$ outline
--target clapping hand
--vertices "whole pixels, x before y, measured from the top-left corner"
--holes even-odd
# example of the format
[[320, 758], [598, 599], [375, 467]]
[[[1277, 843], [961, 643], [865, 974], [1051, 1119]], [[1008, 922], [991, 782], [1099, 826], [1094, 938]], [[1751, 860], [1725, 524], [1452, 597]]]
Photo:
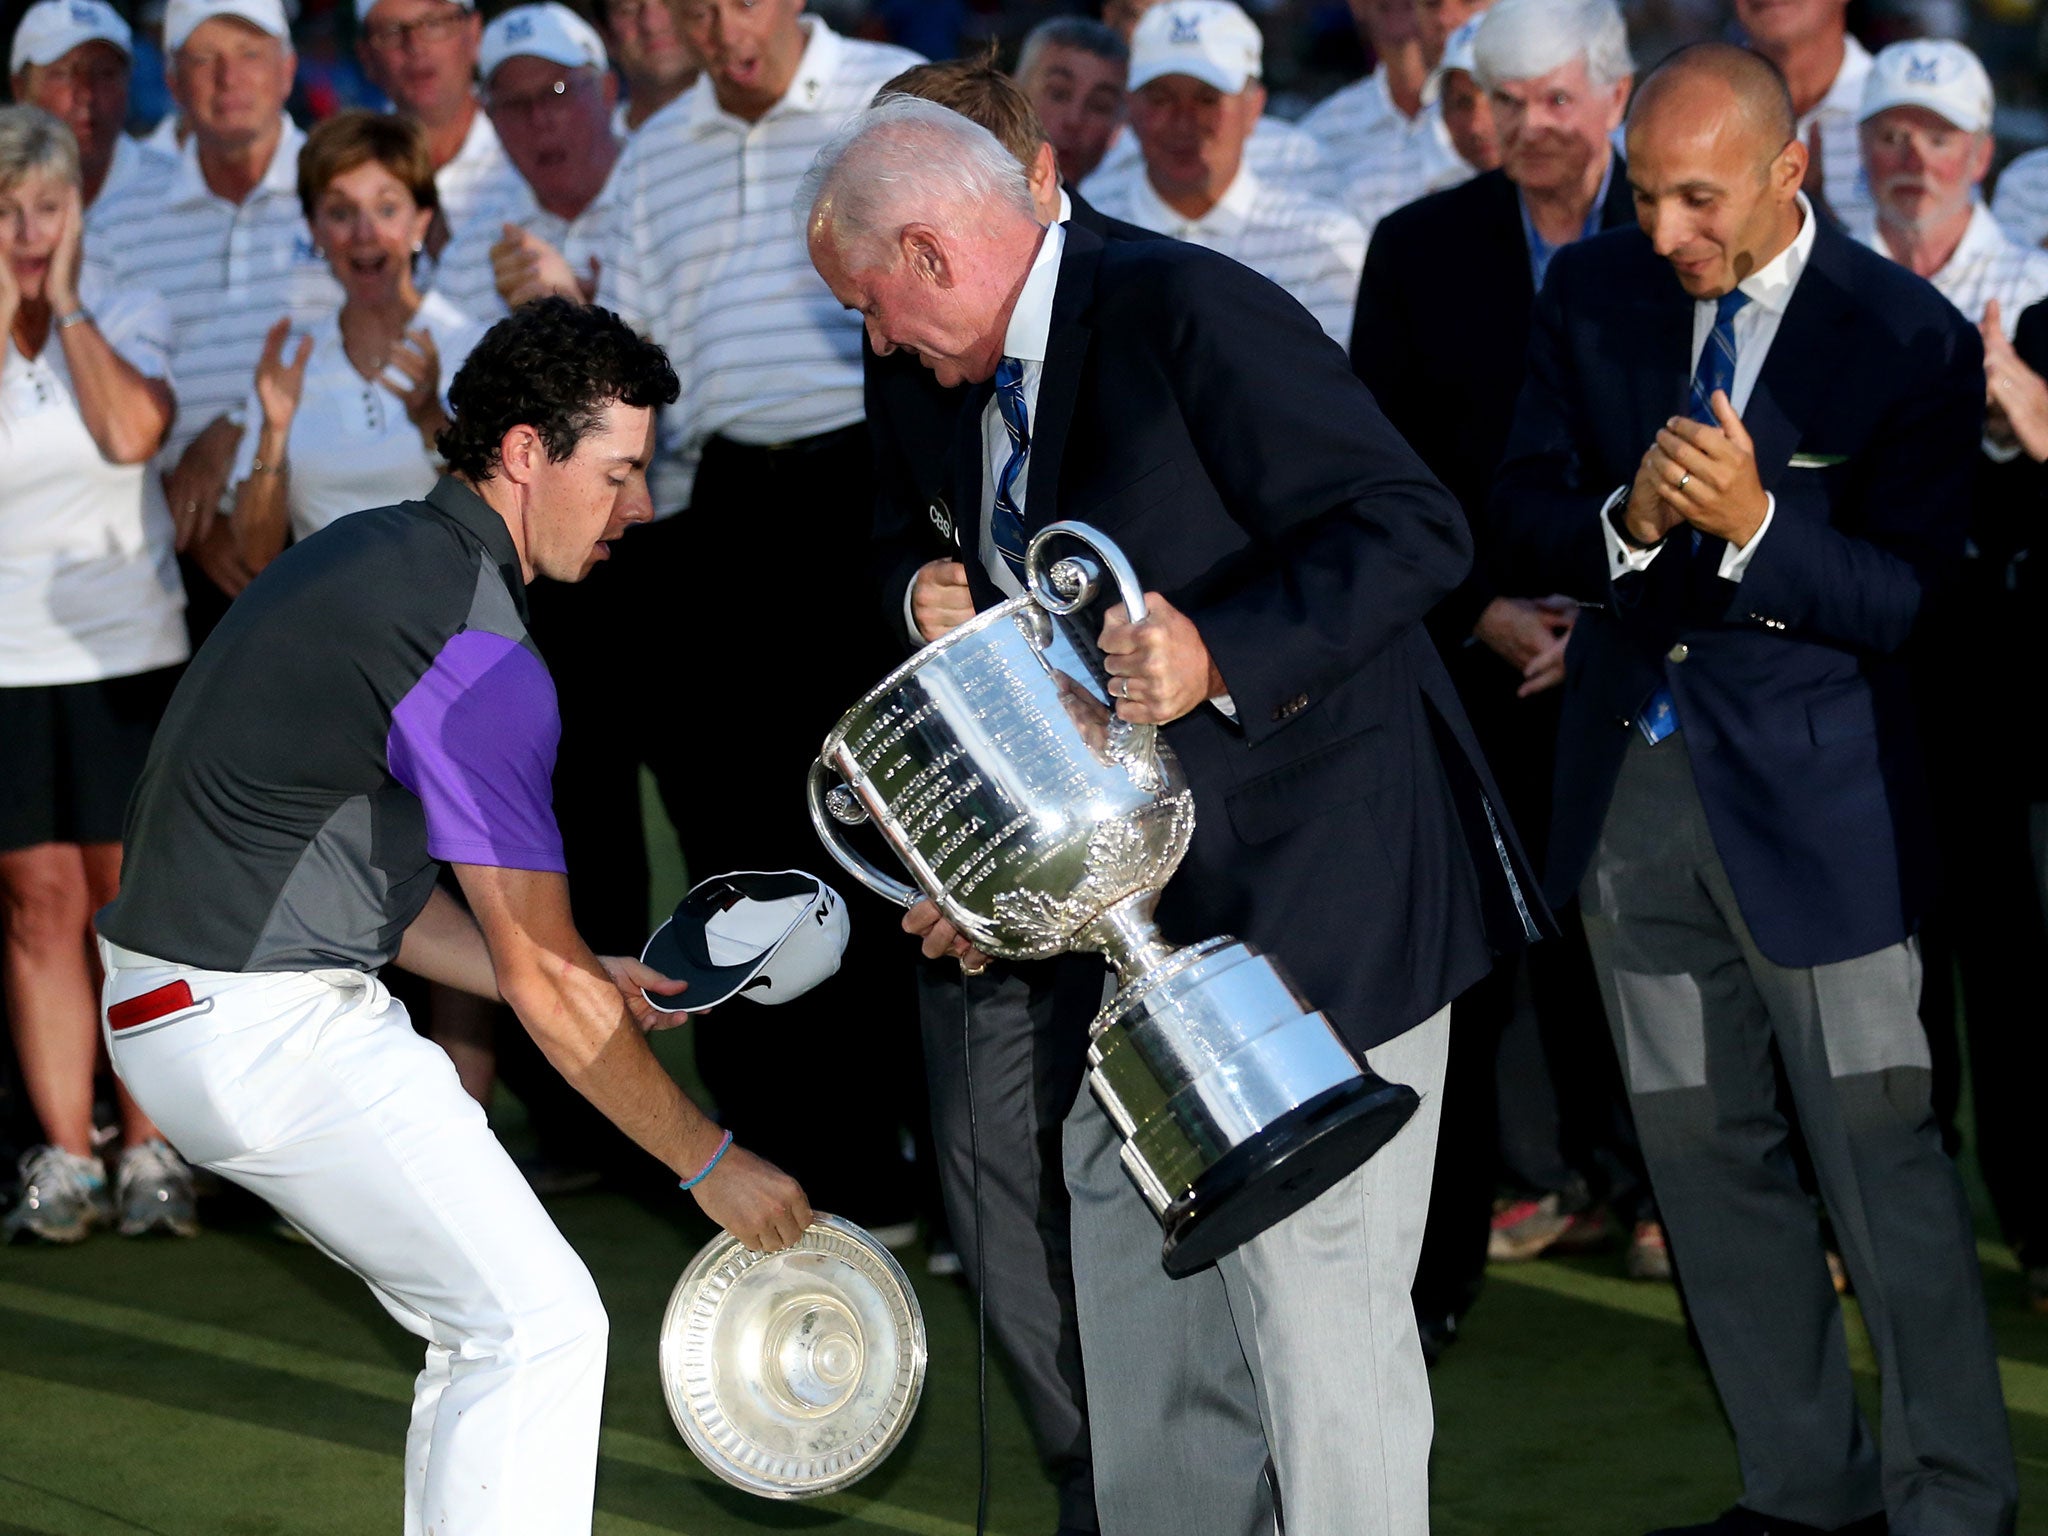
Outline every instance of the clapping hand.
[[504, 223], [500, 240], [493, 244], [490, 252], [495, 286], [509, 309], [543, 296], [558, 295], [579, 303], [588, 303], [595, 297], [599, 274], [598, 258], [591, 257], [587, 277], [578, 277], [566, 259], [552, 244], [515, 224]]
[[281, 437], [288, 434], [302, 395], [305, 376], [313, 345], [310, 337], [301, 336], [289, 362], [285, 361], [284, 352], [292, 327], [290, 317], [281, 317], [269, 328], [256, 371], [255, 389], [265, 428]]
[[2008, 447], [2017, 445], [2036, 461], [2048, 460], [2048, 384], [2019, 355], [2003, 331], [1999, 303], [1994, 299], [1989, 303], [1979, 328], [1983, 339], [1986, 376], [1986, 435], [1995, 443]]
[[434, 341], [427, 330], [419, 328], [407, 332], [404, 338], [394, 344], [379, 375], [380, 382], [401, 400], [409, 421], [424, 431], [441, 424], [440, 362]]
[[1770, 504], [1761, 486], [1752, 441], [1724, 391], [1716, 390], [1709, 401], [1718, 425], [1708, 426], [1687, 417], [1672, 417], [1658, 434], [1644, 465], [1652, 465], [1657, 493], [1671, 509], [1700, 532], [1719, 537], [1737, 547], [1744, 546], [1761, 526]]

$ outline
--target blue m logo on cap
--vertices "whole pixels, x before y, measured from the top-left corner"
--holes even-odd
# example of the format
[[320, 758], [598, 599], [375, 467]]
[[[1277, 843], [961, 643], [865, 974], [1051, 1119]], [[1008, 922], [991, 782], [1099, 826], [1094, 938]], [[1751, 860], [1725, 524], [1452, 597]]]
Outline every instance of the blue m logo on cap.
[[509, 42], [525, 41], [531, 39], [533, 32], [533, 18], [529, 16], [512, 17], [507, 23], [505, 30], [505, 39]]
[[1912, 84], [1933, 85], [1941, 83], [1943, 58], [1937, 54], [1919, 55], [1909, 55], [1906, 65], [1905, 77]]
[[1169, 44], [1175, 46], [1200, 45], [1200, 17], [1178, 15], [1170, 18]]
[[70, 8], [72, 19], [76, 24], [83, 26], [95, 26], [101, 21], [101, 13], [97, 8], [80, 0], [75, 0]]

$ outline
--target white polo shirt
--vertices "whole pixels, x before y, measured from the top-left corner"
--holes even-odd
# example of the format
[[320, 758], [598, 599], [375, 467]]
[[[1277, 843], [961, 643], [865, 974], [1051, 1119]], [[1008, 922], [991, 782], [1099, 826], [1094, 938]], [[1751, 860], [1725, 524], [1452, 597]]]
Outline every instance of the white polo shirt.
[[138, 185], [160, 190], [174, 173], [176, 154], [123, 134], [117, 137], [107, 176], [95, 203], [131, 193]]
[[[336, 314], [310, 330], [313, 348], [287, 440], [287, 504], [293, 538], [301, 539], [352, 512], [423, 498], [440, 475], [439, 457], [429, 451], [397, 396], [384, 383], [362, 377], [347, 357]], [[425, 329], [439, 357], [441, 396], [485, 329], [432, 292], [424, 297], [408, 329]], [[231, 492], [250, 476], [260, 435], [261, 407], [252, 387], [245, 406], [249, 428], [244, 431], [230, 480]]]
[[1442, 119], [1440, 103], [1431, 103], [1409, 124], [1397, 115], [1360, 141], [1357, 151], [1345, 155], [1325, 147], [1327, 197], [1357, 218], [1370, 235], [1379, 220], [1404, 205], [1472, 178], [1476, 170], [1459, 155]]
[[811, 266], [800, 217], [793, 206], [800, 180], [823, 144], [869, 104], [880, 85], [921, 59], [905, 49], [841, 38], [817, 18], [806, 18], [807, 44], [788, 92], [757, 122], [749, 123], [722, 110], [707, 75], [648, 120], [626, 145], [606, 195], [599, 301], [665, 348], [682, 384], [680, 399], [661, 414], [659, 451], [649, 479], [655, 505], [664, 515], [687, 505], [701, 446], [716, 433], [746, 444], [766, 445], [804, 439], [862, 421], [861, 323], [845, 311]]
[[510, 313], [497, 290], [490, 257], [491, 248], [501, 238], [503, 224], [512, 223], [541, 238], [562, 254], [579, 277], [588, 272], [592, 255], [599, 254], [607, 229], [604, 205], [609, 185], [573, 220], [565, 219], [542, 208], [524, 179], [515, 173], [492, 201], [479, 206], [443, 252], [433, 278], [433, 290], [454, 309], [487, 327]]
[[[25, 359], [10, 340], [0, 340], [0, 580], [0, 687], [67, 685], [135, 674], [185, 661], [184, 596], [172, 547], [172, 528], [160, 500], [145, 502], [146, 465], [114, 465], [102, 456], [77, 405], [61, 337], [54, 327], [36, 359]], [[169, 317], [161, 298], [143, 291], [110, 291], [99, 274], [82, 274], [80, 296], [111, 348], [148, 378], [168, 378]]]
[[2048, 146], [2028, 151], [2012, 160], [1999, 175], [1990, 207], [1992, 213], [2013, 239], [2025, 245], [2038, 247], [2048, 240]]
[[[1319, 144], [1300, 127], [1271, 116], [1261, 116], [1246, 142], [1243, 162], [1268, 183], [1317, 193], [1325, 186], [1327, 167]], [[1091, 202], [1097, 201], [1097, 192], [1118, 197], [1118, 184], [1145, 175], [1135, 132], [1127, 124], [1123, 126], [1095, 170], [1080, 184], [1081, 193]]]
[[1276, 283], [1309, 309], [1322, 329], [1341, 345], [1348, 345], [1366, 245], [1366, 232], [1357, 220], [1336, 205], [1263, 182], [1246, 164], [1213, 208], [1199, 219], [1189, 220], [1164, 203], [1145, 176], [1116, 185], [1095, 206], [1104, 214], [1204, 246], [1235, 259]]
[[160, 292], [170, 312], [170, 362], [178, 393], [178, 415], [157, 465], [173, 467], [191, 440], [214, 419], [243, 405], [268, 328], [282, 315], [307, 331], [339, 309], [342, 292], [314, 247], [297, 195], [297, 160], [305, 135], [286, 117], [277, 148], [260, 182], [239, 205], [217, 196], [205, 184], [193, 140], [181, 152], [165, 185], [137, 185], [117, 199], [103, 197], [89, 210], [84, 248], [88, 264], [105, 268], [110, 287]]
[[[2009, 339], [2013, 335], [2022, 311], [2048, 295], [2048, 251], [2016, 241], [1982, 203], [1976, 205], [1962, 238], [1946, 263], [1928, 279], [1973, 325], [1981, 322], [1990, 300], [1997, 299], [2001, 312], [2001, 327]], [[1897, 260], [1879, 233], [1873, 232], [1865, 242], [1881, 255]]]
[[1816, 123], [1821, 130], [1823, 193], [1830, 208], [1848, 231], [1860, 237], [1867, 234], [1873, 224], [1875, 210], [1862, 169], [1859, 123], [1864, 86], [1872, 66], [1872, 56], [1854, 36], [1846, 36], [1844, 60], [1831, 87], [1816, 107], [1797, 122], [1799, 140], [1805, 144]]
[[474, 214], [485, 205], [503, 199], [514, 185], [522, 184], [484, 110], [478, 106], [458, 154], [435, 173], [434, 181], [443, 217], [451, 233], [451, 243], [465, 232]]

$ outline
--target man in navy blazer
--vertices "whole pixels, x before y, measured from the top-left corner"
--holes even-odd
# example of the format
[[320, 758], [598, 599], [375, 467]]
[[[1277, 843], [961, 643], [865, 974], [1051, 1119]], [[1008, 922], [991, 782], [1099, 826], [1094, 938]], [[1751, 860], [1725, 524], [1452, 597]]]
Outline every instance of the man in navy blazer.
[[[1526, 383], [1493, 500], [1501, 578], [1528, 592], [1564, 591], [1588, 604], [1569, 644], [1548, 877], [1552, 893], [1578, 892], [1648, 1164], [1692, 1317], [1736, 1438], [1743, 1499], [1700, 1533], [2010, 1531], [2017, 1486], [1967, 1207], [1932, 1114], [1915, 926], [1930, 893], [1924, 796], [1901, 652], [1962, 547], [1984, 392], [1979, 339], [1935, 291], [1818, 220], [1799, 189], [1806, 162], [1782, 76], [1756, 55], [1710, 43], [1679, 52], [1643, 83], [1631, 108], [1626, 149], [1640, 226], [1560, 251], [1537, 305]], [[1788, 1150], [1796, 1118], [1884, 1374], [1882, 1453], [1859, 1412], [1817, 1215]]]
[[[1458, 507], [1394, 432], [1305, 309], [1264, 279], [1215, 253], [1175, 242], [1105, 242], [1084, 228], [1039, 225], [1013, 160], [979, 129], [926, 103], [885, 103], [821, 155], [809, 181], [812, 258], [837, 296], [864, 315], [877, 351], [913, 350], [941, 381], [971, 384], [951, 482], [971, 600], [930, 610], [956, 624], [1017, 586], [1005, 544], [1063, 517], [1094, 523], [1124, 548], [1146, 585], [1152, 616], [1136, 627], [1113, 607], [1101, 635], [1123, 718], [1161, 724], [1194, 789], [1193, 845], [1158, 910], [1165, 937], [1178, 944], [1231, 932], [1273, 955], [1375, 1070], [1419, 1089], [1423, 1107], [1381, 1152], [1321, 1197], [1201, 1274], [1171, 1281], [1160, 1268], [1158, 1229], [1118, 1165], [1115, 1135], [1086, 1091], [1066, 1124], [1066, 1165], [1099, 1513], [1104, 1534], [1270, 1531], [1269, 1457], [1291, 1533], [1426, 1532], [1429, 1391], [1407, 1296], [1423, 1221], [1449, 1000], [1489, 968], [1493, 947], [1534, 937], [1547, 923], [1422, 618], [1465, 574], [1470, 545]], [[1021, 449], [998, 422], [989, 381], [1000, 378], [1029, 418]], [[1002, 487], [1018, 504], [1003, 524]]]

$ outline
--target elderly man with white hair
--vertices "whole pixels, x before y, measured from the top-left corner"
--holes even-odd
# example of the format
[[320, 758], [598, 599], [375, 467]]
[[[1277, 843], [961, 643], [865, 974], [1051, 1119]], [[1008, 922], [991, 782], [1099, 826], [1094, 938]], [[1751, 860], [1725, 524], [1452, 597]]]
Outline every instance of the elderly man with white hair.
[[1102, 214], [1220, 251], [1276, 282], [1310, 310], [1334, 340], [1347, 337], [1367, 238], [1363, 226], [1335, 205], [1262, 179], [1247, 162], [1247, 146], [1264, 109], [1261, 35], [1249, 16], [1230, 0], [1169, 0], [1150, 9], [1138, 23], [1131, 40], [1129, 117], [1142, 157], [1142, 175], [1098, 181]]
[[[1468, 568], [1466, 522], [1304, 310], [1262, 276], [1197, 244], [1162, 240], [1108, 242], [1076, 224], [1040, 225], [1021, 166], [991, 135], [933, 103], [887, 101], [822, 150], [806, 184], [811, 259], [840, 302], [863, 316], [877, 354], [911, 349], [942, 383], [968, 385], [965, 423], [982, 451], [956, 454], [948, 501], [973, 523], [955, 624], [1002, 599], [1032, 533], [1059, 517], [1081, 518], [1111, 532], [1147, 589], [1148, 617], [1133, 625], [1119, 605], [1096, 617], [1118, 716], [1159, 726], [1185, 769], [1197, 809], [1191, 847], [1158, 912], [1174, 945], [1230, 931], [1275, 957], [1373, 1070], [1417, 1089], [1421, 1104], [1363, 1164], [1326, 1166], [1300, 1206], [1206, 1270], [1174, 1280], [1160, 1266], [1160, 1229], [1120, 1164], [1119, 1139], [1091, 1093], [1081, 1093], [1064, 1127], [1076, 1290], [1101, 1529], [1108, 1536], [1245, 1536], [1274, 1529], [1276, 1496], [1292, 1536], [1419, 1536], [1427, 1530], [1430, 1398], [1408, 1295], [1426, 1207], [1450, 999], [1486, 971], [1492, 949], [1535, 937], [1545, 923], [1475, 742], [1422, 619]], [[962, 953], [965, 942], [926, 904], [905, 919], [930, 954]]]

